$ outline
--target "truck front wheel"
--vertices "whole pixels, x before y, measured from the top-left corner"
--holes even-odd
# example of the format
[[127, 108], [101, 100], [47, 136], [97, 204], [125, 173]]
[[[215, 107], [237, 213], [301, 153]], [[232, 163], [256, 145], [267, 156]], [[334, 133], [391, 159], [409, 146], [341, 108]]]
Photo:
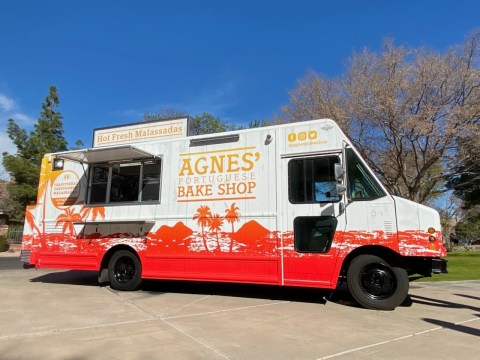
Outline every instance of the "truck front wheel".
[[359, 304], [369, 309], [382, 310], [392, 310], [403, 302], [408, 295], [409, 285], [408, 275], [405, 269], [397, 267], [392, 267], [385, 261], [381, 258], [373, 255], [360, 255], [353, 259], [348, 269], [347, 276], [347, 282], [350, 293]]
[[127, 250], [120, 250], [115, 252], [109, 261], [108, 270], [109, 279], [111, 288], [123, 291], [131, 291], [136, 290], [140, 287], [141, 281], [141, 263], [137, 256], [133, 253]]

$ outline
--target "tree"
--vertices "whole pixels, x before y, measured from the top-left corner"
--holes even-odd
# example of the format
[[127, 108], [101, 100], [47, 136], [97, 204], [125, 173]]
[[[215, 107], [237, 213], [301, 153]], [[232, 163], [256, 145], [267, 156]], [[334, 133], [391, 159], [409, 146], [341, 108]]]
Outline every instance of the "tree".
[[458, 164], [456, 170], [457, 174], [448, 180], [447, 184], [447, 188], [453, 190], [455, 195], [463, 201], [463, 209], [467, 218], [473, 218], [478, 217], [480, 220], [480, 147], [477, 135], [464, 140], [460, 146], [461, 150], [465, 155], [461, 156], [462, 162]]
[[473, 244], [479, 240], [480, 240], [480, 218], [470, 221], [462, 221], [457, 224], [455, 228], [455, 236], [456, 242], [462, 245], [469, 245]]
[[16, 180], [8, 185], [9, 202], [8, 214], [11, 218], [18, 219], [23, 219], [25, 212], [25, 206], [36, 202], [38, 182], [42, 158], [47, 153], [63, 151], [67, 150], [67, 142], [63, 136], [63, 126], [61, 113], [55, 110], [59, 105], [59, 97], [55, 86], [50, 86], [49, 92], [42, 106], [42, 111], [33, 130], [28, 135], [26, 130], [19, 127], [12, 118], [8, 120], [7, 132], [9, 137], [17, 147], [17, 154], [13, 155], [6, 152], [3, 155], [3, 165], [7, 172]]
[[480, 109], [480, 33], [476, 33], [467, 39], [463, 45], [453, 47], [444, 54], [424, 48], [409, 49], [395, 46], [392, 41], [386, 41], [380, 54], [366, 50], [351, 56], [347, 73], [338, 80], [325, 79], [311, 70], [298, 84], [297, 88], [290, 92], [290, 104], [283, 108], [283, 120], [292, 121], [329, 117], [335, 119], [347, 134], [369, 164], [382, 180], [391, 193], [422, 203], [428, 202], [449, 189], [444, 186], [447, 180], [458, 175], [459, 167], [467, 154], [458, 148], [463, 139], [479, 135]]
[[248, 128], [258, 128], [272, 125], [272, 123], [266, 120], [260, 120], [256, 119], [254, 120], [249, 122], [248, 124]]
[[[236, 130], [241, 128], [234, 124], [230, 124], [208, 113], [204, 112], [203, 114], [191, 117], [191, 135], [211, 134], [221, 132]], [[182, 117], [189, 117], [186, 113], [181, 110], [170, 109], [166, 109], [156, 113], [145, 113], [144, 116], [143, 121], [159, 121]]]
[[164, 109], [156, 113], [147, 113], [149, 112], [144, 113], [144, 116], [143, 121], [148, 122], [153, 121], [157, 121], [166, 120], [174, 118], [187, 117], [188, 115], [187, 113], [181, 110], [171, 109]]
[[212, 134], [215, 133], [236, 130], [239, 128], [234, 124], [230, 124], [208, 113], [204, 113], [197, 116], [192, 117], [192, 135]]

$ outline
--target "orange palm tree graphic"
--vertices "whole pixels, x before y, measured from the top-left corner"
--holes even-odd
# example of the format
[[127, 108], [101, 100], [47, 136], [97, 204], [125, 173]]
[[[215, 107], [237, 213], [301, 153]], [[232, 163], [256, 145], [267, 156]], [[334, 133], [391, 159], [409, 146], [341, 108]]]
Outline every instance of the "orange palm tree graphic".
[[105, 207], [101, 206], [91, 206], [87, 207], [84, 207], [81, 211], [81, 216], [83, 220], [86, 220], [91, 213], [92, 217], [91, 220], [95, 220], [98, 218], [102, 219], [105, 218]]
[[[37, 204], [40, 204], [40, 201], [43, 201], [42, 221], [42, 235], [45, 235], [45, 217], [47, 197], [46, 192], [47, 194], [47, 188], [51, 180], [51, 176], [52, 176], [47, 157], [43, 157], [41, 164], [40, 176], [39, 180], [39, 184], [37, 192]], [[43, 200], [42, 199], [43, 196]]]
[[197, 213], [193, 215], [193, 220], [197, 220], [197, 224], [201, 226], [202, 232], [202, 236], [204, 244], [204, 246], [207, 252], [209, 251], [206, 241], [204, 233], [204, 227], [210, 224], [212, 214], [210, 209], [208, 206], [202, 205], [197, 209]]
[[212, 231], [216, 234], [216, 238], [218, 249], [220, 249], [220, 246], [218, 236], [218, 232], [221, 228], [223, 224], [223, 216], [222, 218], [219, 214], [215, 214], [211, 217], [210, 221], [209, 226], [210, 231]]
[[[232, 228], [232, 235], [234, 232], [234, 223], [240, 221], [240, 213], [238, 212], [239, 208], [240, 207], [235, 206], [235, 203], [232, 203], [230, 207], [225, 210], [226, 215], [225, 216], [226, 221], [231, 224]], [[230, 252], [232, 252], [233, 246], [233, 240], [231, 237], [230, 242]]]
[[225, 210], [226, 215], [225, 216], [226, 221], [231, 224], [232, 228], [232, 234], [234, 231], [234, 223], [240, 221], [240, 213], [238, 212], [239, 208], [240, 207], [235, 206], [235, 203], [233, 203], [229, 208]]
[[39, 234], [41, 233], [40, 229], [36, 226], [35, 221], [35, 217], [32, 212], [32, 211], [34, 208], [34, 206], [28, 206], [26, 207], [25, 220], [28, 224], [32, 230], [32, 234], [34, 230], [35, 231]]
[[72, 236], [74, 233], [74, 228], [73, 223], [76, 222], [80, 222], [83, 220], [81, 215], [78, 213], [73, 213], [72, 209], [70, 208], [66, 208], [64, 214], [61, 214], [57, 217], [55, 226], [57, 227], [59, 225], [63, 223], [63, 225], [62, 230], [64, 234], [68, 231]]

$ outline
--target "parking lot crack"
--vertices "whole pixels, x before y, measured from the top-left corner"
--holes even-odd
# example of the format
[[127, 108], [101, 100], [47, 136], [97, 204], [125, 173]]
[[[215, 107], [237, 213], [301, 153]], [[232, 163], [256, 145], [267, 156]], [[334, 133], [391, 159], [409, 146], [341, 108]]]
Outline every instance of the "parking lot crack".
[[113, 290], [109, 288], [105, 288], [108, 292], [117, 296], [125, 303], [134, 308], [148, 315], [153, 319], [159, 319], [159, 316], [158, 316], [153, 312], [138, 304], [134, 302], [129, 299], [122, 296]]
[[[429, 333], [434, 332], [440, 330], [449, 329], [453, 328], [450, 326], [438, 326], [426, 330], [406, 335], [391, 339], [379, 342], [348, 350], [337, 353], [316, 359], [319, 360], [323, 360], [330, 359], [359, 351], [399, 341]], [[454, 323], [453, 326], [460, 326], [463, 324], [468, 323], [479, 320], [478, 318], [474, 318], [460, 322]]]
[[224, 359], [228, 359], [230, 358], [226, 355], [222, 353], [210, 345], [206, 343], [197, 337], [194, 336], [185, 331], [169, 322], [167, 319], [162, 319], [163, 324], [164, 323], [168, 326], [174, 329], [195, 342], [206, 348], [210, 351], [214, 353]]

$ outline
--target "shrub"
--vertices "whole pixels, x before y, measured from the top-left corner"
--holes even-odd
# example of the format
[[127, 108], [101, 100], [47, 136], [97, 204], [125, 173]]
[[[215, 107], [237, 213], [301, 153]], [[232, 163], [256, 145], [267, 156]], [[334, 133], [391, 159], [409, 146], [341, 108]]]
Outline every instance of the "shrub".
[[7, 237], [5, 235], [1, 235], [0, 238], [0, 252], [2, 252], [8, 250]]

